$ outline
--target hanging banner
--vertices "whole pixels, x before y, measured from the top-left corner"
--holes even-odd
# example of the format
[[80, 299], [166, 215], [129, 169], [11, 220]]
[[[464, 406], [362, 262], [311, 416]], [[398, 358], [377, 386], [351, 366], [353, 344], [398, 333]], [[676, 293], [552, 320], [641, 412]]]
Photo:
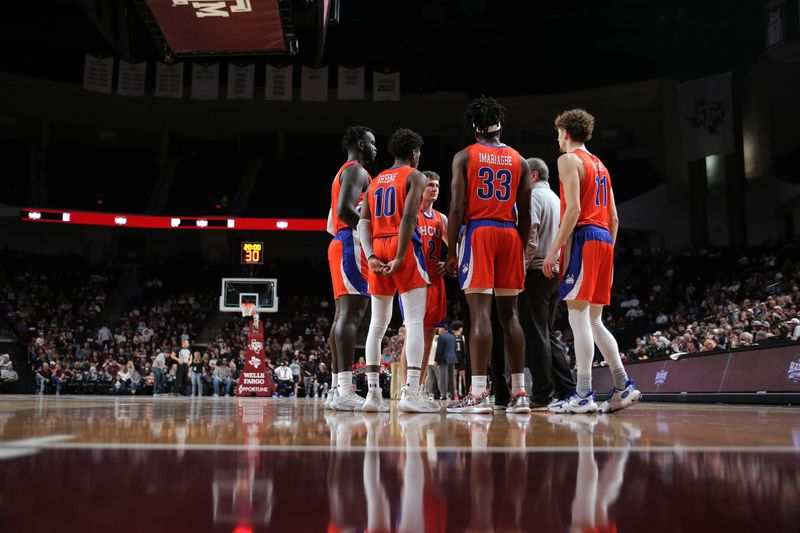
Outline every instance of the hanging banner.
[[293, 79], [293, 66], [289, 65], [284, 67], [278, 67], [267, 64], [266, 69], [265, 99], [279, 101], [292, 101]]
[[349, 67], [338, 66], [338, 100], [364, 100], [365, 94], [365, 67], [347, 68]]
[[301, 100], [306, 101], [327, 101], [328, 93], [328, 67], [323, 67], [316, 69], [304, 66], [302, 68], [301, 91]]
[[279, 0], [145, 0], [169, 46], [176, 53], [193, 53], [235, 51], [285, 51], [286, 47], [279, 5]]
[[119, 72], [117, 86], [117, 94], [124, 96], [139, 97], [144, 96], [146, 79], [147, 62], [133, 63], [129, 63], [123, 60], [120, 60]]
[[85, 54], [85, 63], [83, 83], [84, 89], [96, 92], [110, 94], [112, 89], [112, 83], [114, 64], [114, 57], [102, 58], [95, 57], [89, 54]]
[[731, 86], [732, 82], [731, 72], [721, 74], [688, 82], [677, 86], [684, 160], [689, 161], [705, 158], [710, 155], [727, 155], [733, 153], [735, 149], [733, 126], [733, 115]]
[[242, 65], [228, 64], [227, 91], [227, 99], [231, 100], [238, 99], [252, 99], [253, 95], [255, 72], [255, 65]]
[[377, 72], [373, 72], [373, 101], [400, 101], [400, 72], [385, 74]]
[[195, 62], [192, 66], [192, 76], [191, 99], [202, 100], [215, 100], [218, 98], [219, 86], [219, 64], [204, 65]]
[[177, 63], [169, 65], [159, 62], [156, 67], [155, 97], [178, 98], [183, 98], [183, 86], [184, 68], [183, 63]]

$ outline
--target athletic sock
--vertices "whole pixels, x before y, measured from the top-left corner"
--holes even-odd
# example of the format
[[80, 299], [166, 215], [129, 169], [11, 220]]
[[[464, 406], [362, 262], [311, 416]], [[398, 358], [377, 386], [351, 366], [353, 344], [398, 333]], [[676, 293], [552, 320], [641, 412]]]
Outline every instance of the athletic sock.
[[332, 373], [332, 379], [331, 390], [337, 388], [338, 384], [338, 373], [334, 373], [333, 375]]
[[586, 395], [591, 388], [591, 379], [592, 377], [591, 373], [584, 373], [578, 372], [577, 377], [577, 383], [576, 390], [578, 394], [582, 397]]
[[623, 366], [611, 370], [615, 388], [619, 390], [625, 389], [628, 376]]
[[369, 389], [374, 388], [379, 388], [379, 373], [377, 372], [367, 372], [367, 380]]
[[525, 384], [524, 373], [515, 373], [511, 375], [512, 387], [512, 392], [511, 390], [512, 395], [520, 393], [525, 391]]
[[471, 393], [476, 397], [478, 397], [486, 391], [487, 385], [487, 376], [485, 375], [479, 376], [474, 374], [471, 379]]
[[345, 372], [340, 372], [338, 375], [338, 391], [341, 397], [350, 393], [352, 389], [352, 371], [347, 371]]
[[413, 369], [409, 368], [407, 371], [407, 386], [410, 394], [415, 394], [419, 391], [420, 377], [420, 369]]

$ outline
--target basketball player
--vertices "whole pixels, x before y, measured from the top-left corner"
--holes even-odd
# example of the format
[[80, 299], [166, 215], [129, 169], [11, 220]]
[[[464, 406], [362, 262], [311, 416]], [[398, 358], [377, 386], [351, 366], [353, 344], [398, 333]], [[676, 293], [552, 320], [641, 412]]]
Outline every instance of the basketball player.
[[405, 310], [407, 369], [406, 393], [397, 406], [399, 410], [405, 412], [439, 412], [439, 406], [422, 395], [420, 391], [420, 370], [423, 357], [423, 322], [426, 310], [426, 299], [429, 280], [421, 239], [416, 227], [421, 198], [426, 185], [426, 177], [416, 169], [419, 162], [423, 140], [416, 132], [401, 128], [394, 132], [389, 141], [389, 151], [395, 158], [394, 165], [377, 176], [369, 187], [358, 227], [362, 245], [369, 262], [369, 293], [371, 297], [371, 320], [366, 344], [367, 374], [369, 390], [362, 411], [385, 411], [390, 408], [383, 401], [378, 381], [380, 346], [390, 320], [394, 293], [398, 291]]
[[[440, 177], [436, 172], [428, 171], [422, 171], [427, 179], [426, 187], [423, 193], [420, 209], [417, 220], [417, 227], [420, 233], [427, 269], [431, 284], [428, 286], [425, 317], [423, 321], [424, 335], [424, 345], [421, 377], [419, 382], [424, 385], [426, 381], [426, 376], [435, 329], [446, 326], [446, 294], [443, 275], [444, 264], [441, 260], [443, 249], [443, 244], [447, 244], [447, 217], [442, 213], [432, 208], [433, 204], [438, 198], [440, 186]], [[404, 366], [406, 366], [406, 353], [404, 344], [401, 356]], [[404, 315], [401, 299], [400, 312]]]
[[500, 142], [505, 109], [492, 98], [482, 97], [470, 103], [464, 118], [474, 134], [477, 142], [456, 154], [452, 165], [451, 200], [448, 232], [449, 242], [455, 242], [462, 222], [466, 223], [457, 258], [455, 246], [449, 247], [446, 268], [449, 275], [457, 275], [467, 300], [470, 312], [470, 350], [472, 367], [471, 392], [447, 408], [450, 413], [493, 413], [487, 386], [487, 369], [492, 346], [491, 309], [494, 294], [512, 374], [512, 390], [506, 413], [530, 413], [529, 400], [524, 388], [524, 337], [517, 314], [517, 296], [524, 287], [524, 245], [528, 240], [530, 228], [530, 171], [527, 163], [516, 150]]
[[[613, 255], [619, 222], [609, 172], [600, 160], [586, 149], [585, 142], [591, 139], [595, 118], [583, 109], [573, 109], [556, 116], [555, 123], [561, 155], [558, 160], [561, 204], [561, 220], [558, 232], [542, 264], [543, 275], [551, 278], [560, 270], [560, 298], [567, 302], [569, 322], [573, 332], [577, 375], [576, 390], [563, 399], [548, 406], [550, 411], [567, 413], [608, 412], [620, 410], [636, 403], [641, 395], [627, 375], [620, 358], [617, 342], [602, 322], [603, 306], [609, 305], [613, 273]], [[596, 343], [612, 373], [614, 385], [608, 400], [598, 408], [591, 385], [591, 367]], [[563, 248], [561, 269], [558, 265], [559, 253]]]
[[[347, 129], [342, 140], [342, 147], [347, 153], [347, 160], [337, 173], [331, 187], [331, 209], [329, 217], [329, 231], [335, 236], [328, 247], [328, 257], [331, 273], [335, 302], [335, 313], [329, 340], [332, 356], [332, 384], [325, 406], [331, 409], [337, 408], [337, 386], [340, 380], [344, 389], [350, 390], [352, 379], [351, 367], [355, 353], [356, 334], [368, 304], [367, 281], [367, 260], [362, 250], [356, 229], [359, 221], [359, 207], [372, 178], [363, 166], [375, 160], [377, 153], [374, 134], [370, 129], [362, 126], [355, 126]], [[353, 410], [361, 405], [351, 394], [349, 403], [342, 403], [341, 410]]]

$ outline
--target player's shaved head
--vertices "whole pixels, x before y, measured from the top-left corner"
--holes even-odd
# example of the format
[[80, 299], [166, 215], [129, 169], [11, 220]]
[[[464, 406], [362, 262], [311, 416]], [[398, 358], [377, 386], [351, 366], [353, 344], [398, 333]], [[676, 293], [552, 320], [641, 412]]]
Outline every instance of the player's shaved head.
[[532, 172], [538, 172], [538, 177], [536, 181], [545, 181], [549, 180], [549, 170], [546, 164], [542, 159], [538, 158], [529, 158], [526, 160]]

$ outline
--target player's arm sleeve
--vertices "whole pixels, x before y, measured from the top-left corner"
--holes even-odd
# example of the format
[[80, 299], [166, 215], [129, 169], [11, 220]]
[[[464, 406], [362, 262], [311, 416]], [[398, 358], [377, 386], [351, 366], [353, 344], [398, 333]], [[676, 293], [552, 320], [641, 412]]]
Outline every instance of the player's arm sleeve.
[[374, 255], [373, 246], [372, 247], [373, 235], [371, 222], [369, 219], [361, 218], [358, 223], [357, 231], [363, 252], [368, 259]]

